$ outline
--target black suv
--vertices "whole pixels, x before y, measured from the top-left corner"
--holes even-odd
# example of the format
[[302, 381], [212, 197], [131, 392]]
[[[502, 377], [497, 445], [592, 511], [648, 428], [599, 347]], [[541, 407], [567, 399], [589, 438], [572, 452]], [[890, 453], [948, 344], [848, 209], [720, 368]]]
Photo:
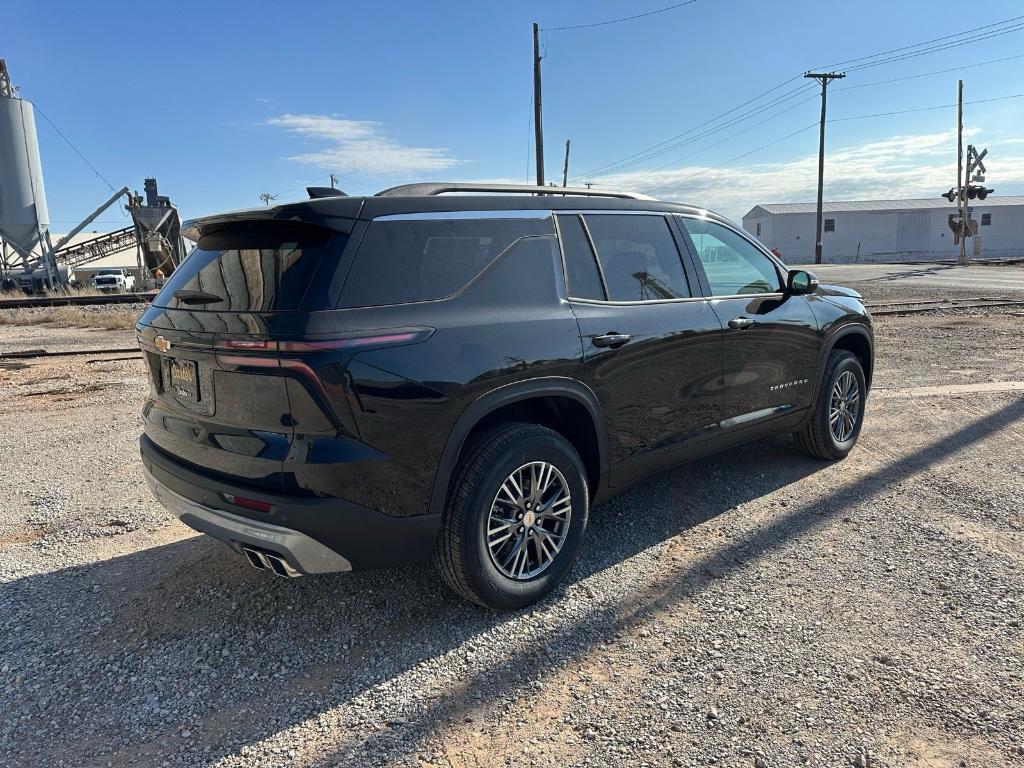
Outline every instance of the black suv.
[[791, 271], [754, 239], [714, 213], [626, 193], [497, 185], [423, 184], [393, 188], [366, 198], [311, 189], [308, 201], [207, 217], [187, 223], [186, 234], [198, 243], [136, 326], [151, 375], [141, 452], [151, 490], [182, 521], [225, 542], [254, 566], [284, 576], [380, 567], [433, 558], [448, 585], [467, 598], [492, 608], [515, 608], [539, 599], [564, 577], [579, 553], [591, 506], [653, 472], [765, 434], [793, 432], [802, 448], [823, 459], [842, 459], [858, 439], [874, 359], [871, 320], [855, 291], [822, 285], [807, 271]]

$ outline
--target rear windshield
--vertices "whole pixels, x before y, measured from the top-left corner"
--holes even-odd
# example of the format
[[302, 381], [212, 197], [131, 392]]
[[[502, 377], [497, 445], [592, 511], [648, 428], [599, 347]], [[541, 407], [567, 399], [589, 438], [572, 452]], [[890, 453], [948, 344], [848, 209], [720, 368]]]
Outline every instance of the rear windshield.
[[201, 237], [196, 247], [174, 272], [154, 301], [155, 306], [202, 311], [287, 311], [299, 309], [318, 265], [323, 258], [334, 258], [343, 248], [348, 236], [317, 226], [274, 223], [251, 224], [218, 231]]
[[461, 289], [520, 237], [553, 234], [553, 222], [548, 218], [441, 219], [416, 219], [377, 220], [370, 223], [345, 283], [340, 302], [342, 307], [360, 307], [407, 303], [445, 298]]

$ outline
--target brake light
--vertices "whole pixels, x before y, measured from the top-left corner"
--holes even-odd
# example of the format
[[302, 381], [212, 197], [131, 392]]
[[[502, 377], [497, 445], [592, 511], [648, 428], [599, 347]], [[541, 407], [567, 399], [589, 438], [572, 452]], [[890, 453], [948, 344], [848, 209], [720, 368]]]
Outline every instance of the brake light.
[[263, 351], [277, 349], [277, 343], [272, 341], [243, 339], [229, 339], [220, 342], [218, 346], [228, 349], [243, 350], [259, 350]]

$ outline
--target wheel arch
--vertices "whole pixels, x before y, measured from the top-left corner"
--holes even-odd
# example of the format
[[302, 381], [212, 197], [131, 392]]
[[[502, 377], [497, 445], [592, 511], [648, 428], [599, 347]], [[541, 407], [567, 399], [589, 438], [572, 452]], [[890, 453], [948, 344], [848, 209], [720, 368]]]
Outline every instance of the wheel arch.
[[[454, 471], [471, 436], [478, 431], [501, 421], [531, 421], [555, 429], [573, 444], [586, 467], [591, 498], [597, 494], [607, 476], [607, 437], [599, 403], [592, 390], [578, 380], [562, 377], [546, 377], [509, 384], [488, 392], [470, 403], [455, 422], [445, 443], [435, 476], [428, 512], [435, 515], [443, 512]], [[586, 422], [575, 423], [585, 415]], [[550, 413], [555, 417], [544, 417]]]
[[[864, 370], [865, 380], [869, 390], [871, 383], [874, 360], [873, 337], [868, 327], [859, 323], [848, 323], [839, 327], [827, 337], [822, 349], [822, 354], [819, 360], [814, 389], [812, 404], [817, 402], [824, 373], [831, 353], [836, 349], [844, 349], [851, 352], [857, 356]], [[809, 419], [813, 406], [808, 412]]]
[[825, 347], [825, 353], [821, 366], [822, 370], [830, 354], [836, 349], [843, 349], [851, 352], [860, 359], [868, 389], [870, 389], [874, 365], [873, 340], [872, 336], [866, 327], [860, 324], [849, 324], [839, 328], [830, 338]]

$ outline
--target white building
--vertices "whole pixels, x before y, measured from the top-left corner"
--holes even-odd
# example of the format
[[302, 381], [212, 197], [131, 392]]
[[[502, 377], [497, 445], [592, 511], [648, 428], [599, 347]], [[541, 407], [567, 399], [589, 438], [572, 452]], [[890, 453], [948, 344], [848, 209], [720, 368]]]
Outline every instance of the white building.
[[[948, 216], [956, 212], [956, 205], [942, 198], [923, 199], [825, 202], [823, 206], [823, 262], [828, 263], [917, 261], [953, 259], [960, 253], [948, 224]], [[814, 263], [816, 203], [757, 204], [743, 218], [743, 227], [770, 248], [776, 249], [791, 264]], [[967, 240], [968, 253], [973, 257], [994, 258], [1024, 256], [1024, 196], [992, 196], [984, 201], [976, 200], [970, 205], [971, 218], [977, 221], [979, 235]]]

